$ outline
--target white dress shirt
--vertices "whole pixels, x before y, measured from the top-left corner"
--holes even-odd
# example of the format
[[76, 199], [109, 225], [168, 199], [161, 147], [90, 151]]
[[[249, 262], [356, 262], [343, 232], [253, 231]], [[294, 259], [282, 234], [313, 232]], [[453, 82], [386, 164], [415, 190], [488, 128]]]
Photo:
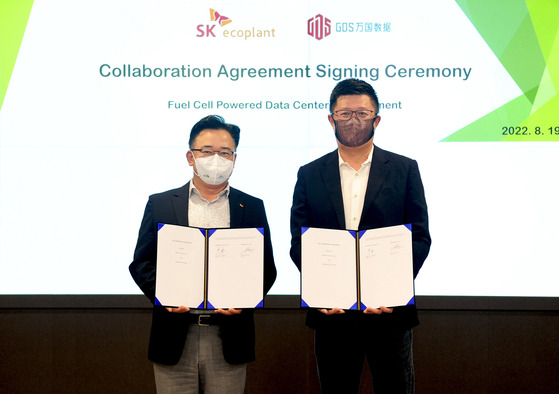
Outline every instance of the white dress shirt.
[[[203, 198], [191, 180], [190, 185], [189, 196], [188, 219], [189, 226], [203, 228], [230, 228], [229, 183], [224, 190], [220, 192], [218, 196], [215, 200], [210, 202]], [[213, 310], [198, 309], [189, 311], [193, 314], [203, 314], [214, 313]]]
[[229, 194], [230, 190], [229, 185], [222, 191], [221, 191], [216, 199], [210, 202], [203, 198], [191, 180], [190, 185], [189, 197], [188, 220], [189, 226], [204, 228], [230, 228], [230, 217]]
[[342, 158], [338, 150], [340, 176], [341, 182], [345, 221], [346, 230], [358, 230], [360, 220], [363, 208], [364, 202], [372, 160], [374, 145], [369, 155], [358, 171], [354, 169], [346, 162]]

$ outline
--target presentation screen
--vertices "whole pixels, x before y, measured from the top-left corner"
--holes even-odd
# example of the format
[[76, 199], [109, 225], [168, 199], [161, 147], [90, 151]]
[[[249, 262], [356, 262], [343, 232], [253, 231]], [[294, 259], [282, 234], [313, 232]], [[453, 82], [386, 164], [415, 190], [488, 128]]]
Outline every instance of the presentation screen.
[[300, 294], [300, 275], [290, 258], [290, 208], [299, 167], [338, 148], [328, 117], [330, 92], [341, 79], [357, 78], [370, 83], [378, 92], [381, 119], [373, 139], [376, 146], [417, 160], [424, 185], [433, 247], [415, 283], [416, 295], [559, 297], [559, 183], [557, 173], [559, 166], [559, 3], [555, 1], [410, 1], [242, 1], [4, 0], [0, 13], [1, 53], [0, 168], [0, 294], [141, 294], [128, 272], [148, 195], [185, 185], [193, 176], [186, 159], [190, 129], [200, 118], [216, 113], [242, 129], [230, 185], [265, 201], [279, 277], [270, 294]]

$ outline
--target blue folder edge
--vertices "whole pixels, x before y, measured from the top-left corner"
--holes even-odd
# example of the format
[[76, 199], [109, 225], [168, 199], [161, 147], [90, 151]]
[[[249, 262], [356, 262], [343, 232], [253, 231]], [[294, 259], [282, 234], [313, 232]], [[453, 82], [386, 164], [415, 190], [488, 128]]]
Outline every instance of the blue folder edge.
[[155, 299], [155, 305], [160, 306], [162, 306], [161, 302], [157, 299], [157, 296]]
[[309, 306], [301, 297], [301, 307], [305, 307], [308, 308]]
[[411, 232], [412, 230], [412, 225], [410, 224], [404, 224], [404, 226], [410, 230]]
[[264, 304], [264, 300], [263, 299], [254, 307], [257, 308], [263, 308]]
[[[350, 310], [357, 310], [358, 306], [357, 301], [355, 304], [350, 307]], [[360, 303], [361, 310], [367, 309], [366, 308], [366, 306], [362, 303]]]
[[[210, 237], [218, 230], [216, 229], [209, 229], [208, 232], [208, 237]], [[264, 228], [263, 228], [259, 227], [261, 228], [256, 228], [256, 230], [260, 232], [263, 236], [264, 234]], [[202, 232], [204, 235], [204, 230], [200, 229]]]
[[158, 223], [158, 231], [162, 229], [161, 228], [166, 224], [162, 223]]
[[409, 305], [414, 305], [415, 303], [415, 297], [412, 297], [408, 303], [406, 304]]
[[301, 230], [301, 235], [302, 235], [310, 228], [308, 227], [302, 227]]

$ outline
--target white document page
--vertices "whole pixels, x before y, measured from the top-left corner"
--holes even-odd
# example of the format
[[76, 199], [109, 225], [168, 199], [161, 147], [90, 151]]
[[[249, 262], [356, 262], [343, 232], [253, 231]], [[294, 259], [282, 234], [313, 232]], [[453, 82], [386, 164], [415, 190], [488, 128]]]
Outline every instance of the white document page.
[[302, 305], [317, 308], [335, 308], [350, 309], [357, 303], [356, 249], [355, 232], [314, 228], [309, 228], [302, 234], [301, 245], [302, 252], [301, 259], [301, 291]]
[[212, 230], [209, 240], [208, 251], [209, 260], [208, 307], [221, 308], [254, 308], [263, 302], [264, 286], [263, 282], [264, 276], [263, 266], [264, 258], [264, 235], [258, 228], [247, 228], [245, 229], [222, 229]]
[[361, 301], [366, 307], [376, 308], [383, 306], [389, 307], [407, 305], [414, 297], [412, 238], [411, 230], [404, 225], [395, 226], [368, 230], [360, 232], [360, 257]]
[[204, 230], [182, 226], [165, 224], [160, 226], [158, 234], [156, 278], [156, 303], [166, 306], [173, 306], [177, 307], [182, 305], [192, 308], [198, 308], [204, 302], [204, 274], [205, 240]]

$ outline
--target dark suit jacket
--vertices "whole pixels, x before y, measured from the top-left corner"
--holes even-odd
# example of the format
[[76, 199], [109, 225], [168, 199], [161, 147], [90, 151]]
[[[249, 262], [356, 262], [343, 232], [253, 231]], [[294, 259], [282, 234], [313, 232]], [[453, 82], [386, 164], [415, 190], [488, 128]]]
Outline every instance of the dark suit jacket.
[[[157, 232], [158, 223], [181, 225], [188, 226], [189, 182], [183, 187], [150, 196], [144, 214], [134, 255], [134, 259], [129, 268], [132, 277], [147, 297], [154, 303], [155, 297], [155, 287]], [[188, 313], [171, 313], [161, 306], [154, 306], [148, 358], [153, 362], [170, 365], [178, 363], [182, 354], [188, 330]], [[276, 278], [276, 270], [273, 257], [269, 226], [262, 200], [256, 198], [230, 187], [229, 199], [230, 207], [230, 228], [264, 227], [264, 274], [265, 294], [269, 291]], [[239, 315], [222, 317], [220, 322], [224, 357], [228, 363], [235, 364], [253, 361], [255, 357], [254, 352], [255, 340], [253, 310], [244, 309]]]
[[[414, 278], [419, 271], [428, 254], [431, 242], [428, 227], [427, 207], [417, 162], [411, 159], [380, 149], [375, 145], [359, 229], [363, 230], [412, 223], [412, 231]], [[301, 264], [301, 227], [311, 227], [335, 229], [345, 229], [345, 222], [338, 155], [336, 150], [300, 168], [294, 192], [291, 214], [291, 225], [292, 243], [290, 252], [292, 259], [300, 270]], [[344, 324], [358, 320], [371, 325], [371, 329], [381, 329], [410, 328], [418, 324], [417, 313], [415, 305], [394, 308], [393, 314], [366, 315], [359, 311], [348, 311], [344, 314], [327, 316], [311, 308], [307, 316], [307, 324], [311, 327], [316, 328], [323, 324], [337, 323]]]

